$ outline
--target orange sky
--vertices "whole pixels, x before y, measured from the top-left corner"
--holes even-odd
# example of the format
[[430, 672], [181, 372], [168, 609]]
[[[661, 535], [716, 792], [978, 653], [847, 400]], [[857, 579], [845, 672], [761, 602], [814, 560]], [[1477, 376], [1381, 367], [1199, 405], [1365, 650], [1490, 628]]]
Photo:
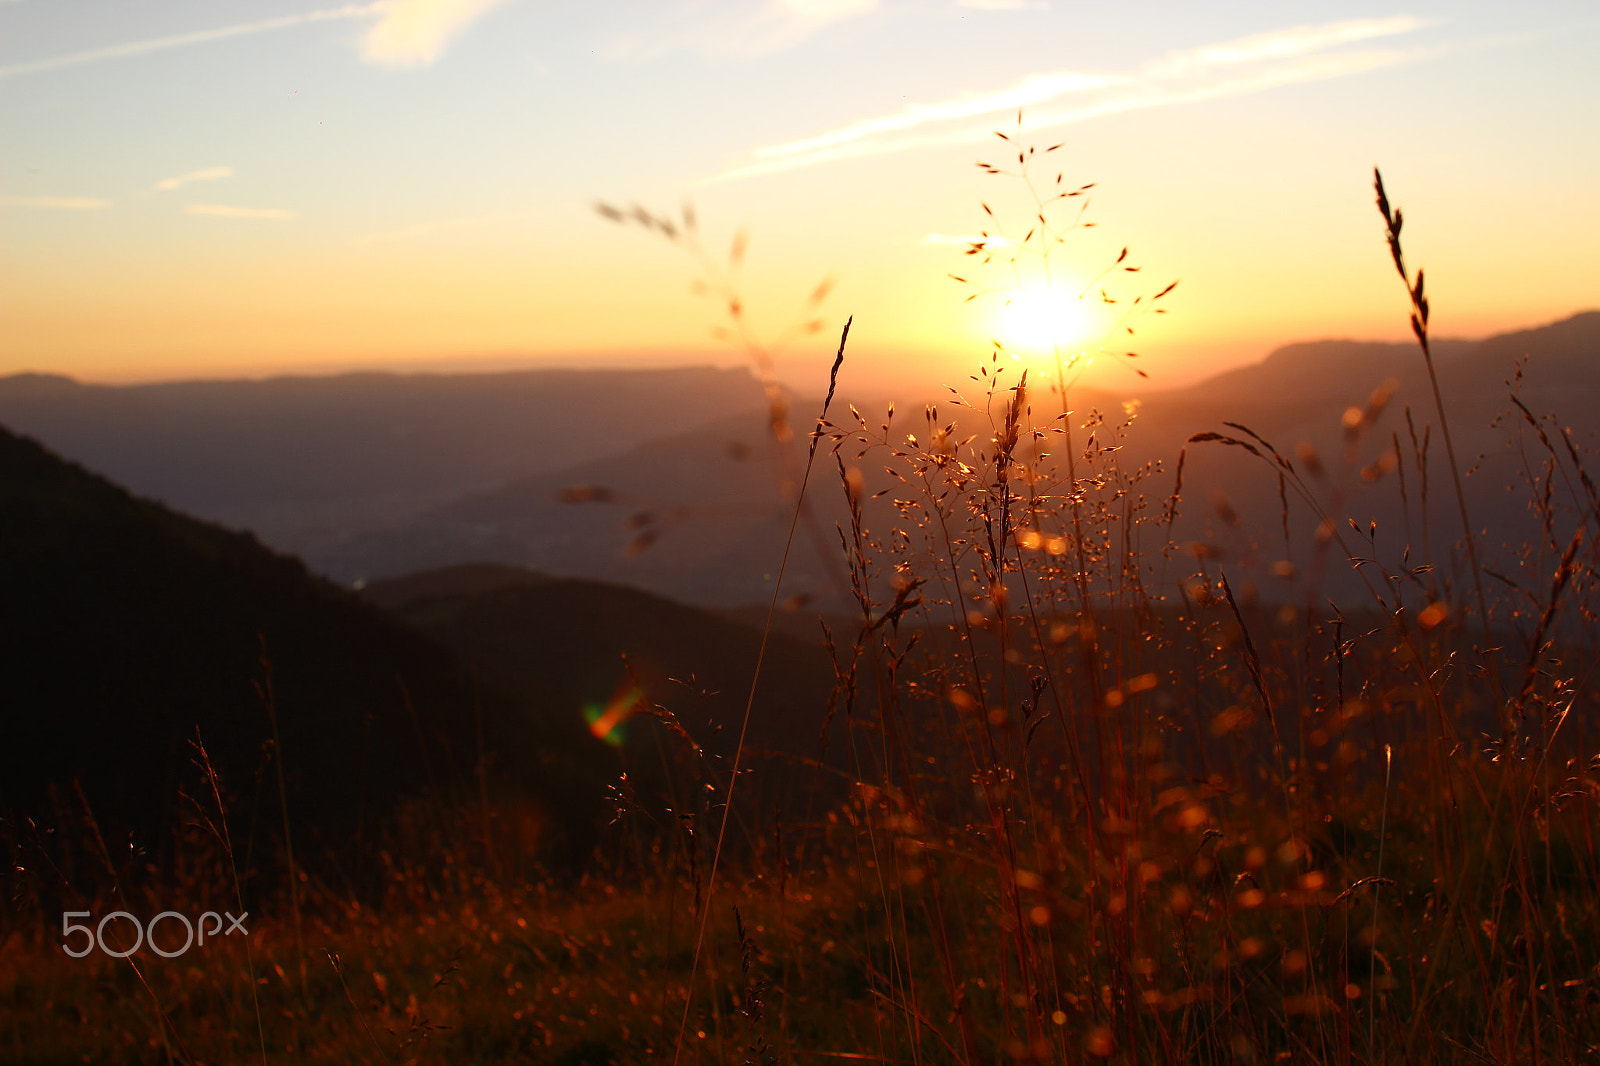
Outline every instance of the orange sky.
[[[1038, 308], [1065, 305], [1126, 245], [1141, 274], [1116, 276], [1126, 297], [1182, 279], [1164, 320], [1146, 320], [1132, 340], [1157, 384], [1176, 385], [1300, 338], [1404, 336], [1406, 298], [1389, 266], [1370, 192], [1370, 166], [1380, 163], [1406, 216], [1410, 256], [1428, 269], [1438, 334], [1472, 336], [1539, 323], [1599, 304], [1600, 209], [1595, 202], [1598, 121], [1600, 20], [1579, 3], [1494, 4], [1276, 6], [1140, 4], [1093, 12], [1026, 2], [875, 3], [870, 0], [614, 5], [416, 0], [322, 8], [265, 0], [211, 4], [15, 1], [0, 7], [0, 373], [34, 369], [105, 381], [337, 370], [741, 360], [708, 336], [719, 308], [688, 293], [697, 263], [659, 237], [600, 219], [596, 199], [672, 211], [692, 199], [714, 261], [742, 226], [753, 235], [738, 283], [762, 336], [779, 333], [822, 277], [837, 278], [820, 334], [779, 354], [790, 380], [820, 383], [844, 315], [856, 315], [852, 368], [861, 383], [961, 376], [996, 336], [1019, 349], [1043, 343]], [[1042, 182], [1095, 183], [1085, 229], [1051, 250], [1052, 305], [1035, 258], [1014, 279], [1003, 260], [977, 271], [962, 242], [984, 230], [1021, 239], [1032, 209], [1021, 179], [980, 173], [974, 162], [1004, 163], [1020, 106], [1024, 142], [1064, 146], [1032, 171]], [[996, 291], [969, 304], [952, 271]], [[1005, 307], [1033, 306], [1027, 329]]]

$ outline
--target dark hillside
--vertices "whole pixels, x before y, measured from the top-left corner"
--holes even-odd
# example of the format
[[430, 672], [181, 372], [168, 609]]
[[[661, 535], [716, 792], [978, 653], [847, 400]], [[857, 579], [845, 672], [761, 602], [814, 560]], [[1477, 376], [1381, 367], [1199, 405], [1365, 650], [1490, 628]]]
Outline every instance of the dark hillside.
[[[473, 660], [486, 678], [507, 689], [535, 692], [579, 721], [580, 710], [592, 717], [611, 706], [660, 707], [669, 710], [707, 754], [709, 764], [688, 757], [689, 746], [648, 715], [626, 717], [614, 737], [631, 781], [675, 806], [684, 799], [684, 786], [710, 768], [725, 769], [736, 742], [760, 646], [760, 630], [635, 589], [586, 581], [546, 578], [515, 567], [471, 565], [373, 583], [364, 594]], [[817, 757], [834, 672], [822, 647], [775, 632], [768, 643], [747, 740], [747, 751], [779, 755], [756, 780], [761, 801], [745, 797], [767, 815], [781, 798], [791, 809], [803, 804], [815, 782], [804, 761]], [[842, 715], [829, 736], [834, 755], [841, 751]], [[626, 694], [637, 685], [642, 696], [629, 706]]]
[[474, 706], [481, 707], [485, 743], [508, 769], [541, 769], [512, 776], [556, 812], [578, 841], [597, 803], [610, 756], [572, 721], [544, 713], [547, 702], [515, 699], [476, 683], [454, 653], [354, 596], [309, 575], [301, 562], [264, 549], [253, 537], [193, 520], [141, 499], [7, 431], [0, 433], [0, 805], [15, 814], [50, 814], [49, 791], [72, 808], [75, 779], [107, 828], [132, 831], [146, 847], [177, 822], [177, 788], [196, 782], [189, 742], [198, 728], [230, 790], [276, 816], [275, 776], [256, 782], [271, 735], [270, 719], [255, 686], [264, 679], [263, 646], [270, 664], [293, 820], [326, 839], [337, 839], [399, 798], [432, 787], [447, 796], [470, 782], [479, 756]]

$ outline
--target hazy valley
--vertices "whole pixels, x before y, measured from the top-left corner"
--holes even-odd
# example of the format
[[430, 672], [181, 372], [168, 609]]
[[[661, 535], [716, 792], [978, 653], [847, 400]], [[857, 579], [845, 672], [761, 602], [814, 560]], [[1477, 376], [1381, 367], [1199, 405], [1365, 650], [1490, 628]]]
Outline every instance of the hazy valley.
[[[759, 382], [743, 371], [537, 371], [489, 375], [372, 375], [109, 387], [24, 375], [0, 380], [0, 421], [131, 489], [183, 512], [244, 530], [343, 585], [464, 563], [499, 561], [549, 574], [615, 582], [705, 606], [736, 607], [765, 603], [789, 527], [784, 485], [795, 480], [820, 397], [795, 396], [789, 414], [799, 438], [784, 451], [773, 443]], [[1382, 530], [1381, 551], [1422, 536], [1420, 438], [1435, 417], [1421, 358], [1412, 344], [1320, 341], [1287, 345], [1261, 361], [1178, 391], [1142, 382], [1124, 392], [1069, 392], [1079, 434], [1094, 411], [1105, 416], [1102, 438], [1126, 418], [1125, 402], [1139, 401], [1132, 425], [1115, 441], [1123, 469], [1162, 465], [1142, 489], [1154, 499], [1167, 492], [1185, 441], [1202, 432], [1242, 435], [1224, 423], [1245, 425], [1278, 448], [1326, 503]], [[1530, 535], [1526, 514], [1505, 501], [1520, 483], [1530, 427], [1509, 399], [1514, 392], [1535, 418], [1555, 416], [1581, 449], [1600, 441], [1600, 311], [1475, 343], [1439, 342], [1440, 374], [1472, 505], [1490, 546], [1512, 551]], [[1185, 475], [1190, 488], [1177, 539], [1209, 543], [1256, 566], [1303, 554], [1315, 521], [1301, 501], [1290, 499], [1290, 545], [1262, 534], [1281, 525], [1278, 479], [1269, 465], [1235, 448], [1203, 443], [1188, 447]], [[837, 472], [823, 463], [785, 580], [785, 592], [839, 608], [845, 603], [834, 528], [844, 513]], [[931, 401], [963, 436], [992, 433], [995, 414], [954, 408], [948, 395], [851, 397], [848, 366], [833, 423], [855, 428], [845, 405], [852, 400], [874, 428], [895, 401], [894, 433], [928, 435], [922, 408]], [[1396, 387], [1377, 423], [1348, 440], [1340, 419], [1392, 378]], [[1047, 369], [1030, 375], [1030, 423], [1044, 428], [1061, 411]], [[1369, 484], [1359, 474], [1397, 445], [1406, 469]], [[1435, 430], [1427, 439], [1429, 473], [1441, 477], [1444, 444]], [[1252, 540], [1217, 517], [1218, 500], [1252, 532]], [[1426, 520], [1451, 528], [1437, 493]], [[868, 468], [871, 493], [887, 486], [878, 469]], [[962, 391], [975, 402], [980, 386], [968, 380]], [[1297, 453], [1304, 444], [1318, 457], [1309, 465]], [[1411, 476], [1407, 501], [1396, 483]]]

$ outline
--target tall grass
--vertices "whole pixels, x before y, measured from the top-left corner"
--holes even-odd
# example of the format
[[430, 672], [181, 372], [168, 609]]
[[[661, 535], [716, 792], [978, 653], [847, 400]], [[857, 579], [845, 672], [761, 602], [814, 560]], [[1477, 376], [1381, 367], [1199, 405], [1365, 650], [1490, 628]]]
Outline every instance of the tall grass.
[[[251, 939], [183, 960], [63, 959], [50, 935], [13, 926], [0, 962], [0, 1056], [12, 1061], [636, 1062], [1137, 1063], [1571, 1063], [1600, 1057], [1600, 878], [1594, 674], [1577, 650], [1593, 639], [1600, 505], [1580, 447], [1511, 397], [1536, 445], [1527, 473], [1541, 587], [1504, 601], [1487, 594], [1429, 344], [1423, 276], [1405, 271], [1400, 216], [1378, 186], [1384, 234], [1405, 285], [1461, 517], [1474, 595], [1463, 603], [1432, 554], [1426, 518], [1438, 464], [1412, 411], [1384, 460], [1347, 476], [1388, 474], [1422, 519], [1404, 571], [1379, 572], [1321, 459], [1301, 448], [1291, 458], [1242, 423], [1197, 431], [1187, 445], [1246, 454], [1280, 491], [1285, 559], [1293, 550], [1289, 512], [1310, 515], [1320, 568], [1354, 567], [1369, 597], [1337, 606], [1322, 598], [1319, 576], [1277, 561], [1256, 574], [1209, 542], [1178, 544], [1173, 531], [1190, 515], [1183, 465], [1122, 466], [1138, 410], [1080, 411], [1071, 402], [1080, 360], [1059, 349], [1039, 380], [996, 349], [964, 390], [910, 414], [819, 416], [797, 470], [796, 528], [830, 534], [806, 500], [837, 479], [839, 581], [852, 621], [823, 627], [836, 678], [829, 716], [846, 721], [845, 748], [817, 760], [818, 774], [843, 774], [848, 798], [789, 825], [739, 803], [743, 745], [729, 767], [712, 766], [674, 720], [662, 732], [700, 764], [682, 790], [700, 800], [661, 819], [674, 829], [608, 850], [572, 885], [528, 876], [480, 795], [475, 809], [409, 808], [386, 831], [382, 898], [366, 901], [291, 864], [287, 893], [241, 878], [214, 773], [209, 831], [187, 830], [171, 882], [149, 887], [151, 907], [211, 907], [218, 883], [257, 913]], [[984, 167], [1024, 189], [1024, 238], [986, 233], [968, 252], [1006, 271], [1050, 267], [1085, 221], [1083, 187], [1034, 180], [1042, 158], [1006, 133], [1017, 167]], [[768, 383], [774, 436], [790, 435], [791, 410], [738, 299], [739, 238], [726, 271], [697, 251], [694, 222], [605, 208], [696, 251], [725, 312]], [[1389, 395], [1381, 388], [1345, 416], [1346, 466], [1380, 431]], [[70, 884], [74, 847], [15, 835], [12, 854], [54, 857], [58, 884]], [[1111, 291], [1126, 330], [1172, 288], [1129, 299]], [[44, 930], [57, 900], [39, 874], [34, 909]], [[726, 843], [738, 822], [755, 845], [736, 861]], [[1102, 276], [1138, 283], [1124, 251]], [[102, 908], [112, 889], [83, 889], [73, 903]], [[1238, 517], [1218, 503], [1219, 538]]]
[[[1370, 601], [1319, 608], [1310, 584], [1275, 609], [1239, 595], [1209, 544], [1193, 547], [1194, 570], [1173, 582], [1171, 531], [1183, 499], [1181, 458], [1168, 494], [1160, 469], [1121, 469], [1117, 451], [1133, 420], [1071, 410], [1073, 357], [1055, 352], [1055, 397], [1035, 416], [1036, 389], [996, 351], [975, 377], [977, 393], [928, 406], [909, 428], [853, 411], [855, 427], [827, 425], [850, 518], [839, 534], [860, 623], [852, 640], [831, 637], [858, 792], [848, 813], [854, 866], [877, 1057], [909, 1061], [1118, 1058], [1134, 1061], [1574, 1061], [1595, 1051], [1596, 939], [1593, 733], [1578, 729], [1580, 663], [1562, 659], [1557, 637], [1564, 599], [1592, 597], [1593, 490], [1576, 448], [1562, 456], [1539, 429], [1550, 461], [1535, 508], [1553, 536], [1552, 476], [1567, 463], [1577, 511], [1537, 612], [1493, 614], [1431, 351], [1422, 275], [1405, 271], [1400, 223], [1377, 180], [1379, 208], [1433, 393], [1475, 595], [1471, 605], [1443, 600], [1424, 545], [1406, 583], [1367, 578], [1361, 531], [1314, 475], [1315, 454], [1292, 461], [1244, 424], [1196, 434], [1189, 443], [1245, 449], [1279, 482], [1287, 541], [1291, 497], [1314, 516], [1319, 553], [1364, 577]], [[1034, 210], [1021, 240], [974, 242], [968, 253], [992, 258], [995, 246], [1034, 252], [1043, 268], [1083, 215], [1055, 226], [1049, 206], [1081, 195], [1088, 186], [1041, 194], [1028, 171], [1037, 153], [1010, 143]], [[1347, 442], [1375, 434], [1389, 396], [1383, 387], [1344, 418]], [[1520, 670], [1504, 668], [1498, 645], [1516, 639], [1528, 650]], [[1396, 451], [1360, 473], [1375, 481], [1400, 461]], [[1426, 455], [1418, 456], [1423, 514], [1429, 508]], [[868, 494], [865, 471], [878, 469], [886, 489]]]

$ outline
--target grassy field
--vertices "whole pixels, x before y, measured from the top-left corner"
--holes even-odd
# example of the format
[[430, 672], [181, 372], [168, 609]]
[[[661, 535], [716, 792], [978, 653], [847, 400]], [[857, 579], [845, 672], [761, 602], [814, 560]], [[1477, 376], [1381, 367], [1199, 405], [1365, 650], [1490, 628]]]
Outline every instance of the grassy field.
[[[1187, 508], [1181, 467], [1121, 469], [1116, 443], [1137, 428], [1134, 412], [1073, 412], [1071, 359], [1023, 373], [996, 351], [966, 393], [911, 415], [824, 412], [797, 487], [845, 493], [853, 521], [839, 532], [841, 574], [860, 623], [827, 634], [836, 674], [828, 715], [846, 721], [848, 797], [790, 825], [739, 805], [740, 762], [709, 768], [710, 797], [700, 813], [626, 810], [582, 876], [540, 872], [533, 845], [518, 851], [515, 811], [414, 807], [373, 856], [362, 893], [301, 869], [277, 841], [271, 874], [240, 880], [220, 793], [204, 797], [162, 877], [142, 877], [80, 826], [79, 839], [34, 849], [17, 832], [12, 852], [119, 871], [76, 905], [94, 914], [251, 910], [249, 937], [224, 937], [174, 958], [63, 954], [57, 893], [19, 899], [0, 961], [0, 1058], [8, 1062], [881, 1063], [1600, 1063], [1600, 766], [1594, 648], [1600, 501], [1577, 444], [1529, 414], [1528, 553], [1546, 582], [1518, 599], [1484, 583], [1488, 555], [1460, 501], [1457, 457], [1396, 446], [1369, 464], [1278, 451], [1243, 426], [1198, 434], [1188, 447], [1245, 449], [1282, 491], [1286, 541], [1291, 509], [1316, 519], [1311, 568], [1271, 554], [1277, 530], [1231, 531], [1227, 501], [1215, 501], [1220, 542], [1177, 545], [1172, 532]], [[1455, 550], [1436, 560], [1408, 545], [1387, 552], [1339, 510], [1343, 484], [1410, 478], [1412, 505]], [[1073, 193], [1039, 181], [1040, 253], [1047, 258], [1080, 222]], [[1399, 211], [1381, 209], [1431, 374], [1426, 291], [1401, 257]], [[1319, 596], [1318, 569], [1357, 567], [1371, 596], [1341, 610]], [[1372, 440], [1387, 403], [1381, 390], [1344, 418], [1348, 442]], [[678, 241], [694, 224], [614, 211]], [[775, 431], [810, 430], [773, 392]], [[1427, 414], [1450, 451], [1444, 407]], [[1127, 302], [1137, 317], [1161, 294]], [[1028, 190], [1034, 156], [1017, 155]]]

